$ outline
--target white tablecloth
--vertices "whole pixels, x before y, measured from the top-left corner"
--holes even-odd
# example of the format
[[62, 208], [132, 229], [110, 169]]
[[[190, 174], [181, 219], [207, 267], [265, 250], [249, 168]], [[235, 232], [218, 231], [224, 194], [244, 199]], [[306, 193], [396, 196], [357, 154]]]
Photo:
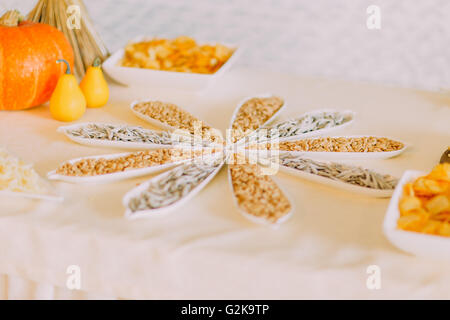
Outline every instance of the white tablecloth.
[[97, 300], [116, 299], [113, 297], [109, 297], [101, 294], [97, 294], [80, 290], [73, 290], [63, 287], [54, 286], [50, 284], [38, 283], [18, 276], [2, 275], [0, 277], [0, 300], [16, 300], [20, 299], [35, 300], [84, 300], [93, 299]]
[[[92, 185], [53, 184], [67, 198], [63, 204], [2, 198], [0, 204], [0, 273], [21, 281], [26, 279], [66, 293], [65, 297], [76, 294], [66, 291], [67, 267], [74, 264], [81, 268], [81, 290], [99, 297], [148, 298], [450, 298], [450, 264], [410, 256], [395, 249], [383, 236], [381, 227], [388, 200], [367, 198], [309, 182], [280, 173], [275, 179], [288, 191], [296, 209], [292, 218], [277, 230], [252, 224], [241, 217], [232, 202], [225, 169], [194, 199], [177, 212], [158, 218], [130, 221], [124, 219], [121, 200], [124, 193], [149, 177], [110, 184]], [[283, 116], [293, 116], [318, 108], [352, 109], [357, 112], [357, 122], [344, 133], [383, 135], [410, 142], [413, 146], [401, 156], [390, 160], [365, 162], [365, 166], [399, 175], [406, 169], [430, 170], [448, 145], [450, 112], [449, 100], [443, 95], [412, 90], [307, 78], [238, 68], [223, 77], [213, 89], [203, 96], [153, 88], [129, 88], [111, 85], [111, 101], [105, 108], [89, 111], [81, 121], [124, 122], [146, 126], [144, 122], [134, 117], [128, 109], [129, 101], [140, 98], [159, 98], [177, 103], [221, 130], [225, 129], [236, 103], [245, 96], [269, 91], [284, 96], [290, 105]], [[80, 156], [111, 153], [119, 150], [97, 149], [72, 143], [55, 130], [61, 124], [51, 118], [47, 107], [41, 107], [25, 112], [0, 112], [0, 144], [27, 161], [34, 162], [36, 170], [43, 176], [64, 160]], [[378, 265], [381, 271], [381, 290], [370, 290], [366, 287], [367, 269], [371, 265]], [[1, 298], [7, 295], [8, 281], [4, 275], [0, 286]]]

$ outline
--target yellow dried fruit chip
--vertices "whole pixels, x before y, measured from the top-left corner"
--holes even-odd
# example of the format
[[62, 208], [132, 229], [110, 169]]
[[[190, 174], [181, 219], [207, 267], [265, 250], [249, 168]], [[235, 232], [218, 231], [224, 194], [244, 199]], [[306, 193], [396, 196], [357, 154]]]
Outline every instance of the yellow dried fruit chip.
[[421, 208], [414, 210], [409, 212], [409, 213], [417, 216], [424, 221], [424, 222], [430, 218], [430, 213], [425, 210], [426, 209]]
[[408, 196], [401, 199], [399, 206], [401, 213], [406, 213], [413, 210], [421, 208], [421, 202], [418, 198], [410, 196]]
[[444, 188], [440, 185], [438, 181], [423, 177], [418, 179], [413, 183], [413, 187], [415, 194], [425, 196], [431, 196], [440, 193], [444, 191]]
[[422, 232], [428, 234], [438, 234], [438, 231], [440, 228], [441, 223], [437, 221], [436, 221], [431, 220], [427, 221], [421, 231]]
[[406, 215], [408, 216], [403, 216], [399, 218], [397, 222], [398, 228], [405, 230], [414, 231], [418, 231], [422, 228], [423, 224], [423, 220], [418, 216], [414, 215]]
[[450, 223], [442, 222], [444, 223], [441, 223], [438, 231], [440, 235], [445, 236], [450, 236]]
[[404, 187], [403, 192], [405, 196], [414, 196], [414, 191], [412, 183], [406, 183]]
[[445, 182], [450, 182], [450, 163], [442, 163], [444, 164], [440, 164], [435, 167], [428, 176], [428, 178], [436, 180], [447, 181]]
[[425, 208], [432, 214], [436, 214], [447, 211], [450, 211], [450, 201], [447, 196], [443, 195], [437, 195], [430, 200], [426, 203]]
[[450, 222], [450, 211], [446, 211], [448, 212], [443, 212], [433, 215], [432, 219], [443, 222]]

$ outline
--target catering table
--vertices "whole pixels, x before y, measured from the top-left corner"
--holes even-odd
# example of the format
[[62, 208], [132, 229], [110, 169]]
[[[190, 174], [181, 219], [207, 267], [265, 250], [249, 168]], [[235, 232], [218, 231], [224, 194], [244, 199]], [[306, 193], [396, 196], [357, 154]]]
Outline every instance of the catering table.
[[[382, 234], [382, 223], [389, 199], [368, 198], [279, 173], [275, 179], [286, 190], [296, 209], [291, 219], [277, 229], [252, 224], [239, 214], [233, 203], [226, 170], [222, 169], [216, 178], [191, 201], [181, 209], [168, 215], [146, 219], [126, 220], [121, 200], [125, 192], [149, 177], [145, 177], [108, 184], [77, 185], [59, 182], [52, 185], [66, 198], [61, 204], [15, 198], [0, 198], [0, 298], [134, 298], [191, 299], [240, 298], [274, 299], [317, 298], [450, 298], [450, 263], [411, 256], [394, 248]], [[294, 76], [242, 68], [232, 70], [217, 82], [214, 88], [203, 94], [153, 88], [130, 88], [111, 83], [111, 99], [105, 108], [88, 110], [82, 121], [118, 122], [149, 126], [132, 114], [128, 108], [130, 101], [141, 98], [160, 99], [176, 103], [223, 131], [227, 126], [235, 106], [243, 97], [259, 93], [271, 92], [284, 96], [289, 104], [283, 117], [295, 116], [317, 108], [351, 109], [357, 112], [357, 122], [341, 134], [364, 134], [388, 136], [408, 142], [412, 145], [404, 154], [394, 159], [359, 162], [370, 168], [400, 176], [405, 169], [431, 170], [450, 140], [450, 100], [445, 94], [382, 86]], [[62, 124], [51, 118], [45, 105], [26, 112], [0, 112], [0, 145], [27, 161], [34, 163], [37, 171], [43, 176], [65, 160], [82, 156], [120, 152], [116, 149], [104, 149], [77, 145], [55, 131]], [[66, 272], [69, 265], [78, 265], [81, 271], [81, 291], [67, 289], [66, 283], [69, 276]], [[373, 291], [367, 287], [367, 267], [377, 265], [381, 271], [381, 288]]]

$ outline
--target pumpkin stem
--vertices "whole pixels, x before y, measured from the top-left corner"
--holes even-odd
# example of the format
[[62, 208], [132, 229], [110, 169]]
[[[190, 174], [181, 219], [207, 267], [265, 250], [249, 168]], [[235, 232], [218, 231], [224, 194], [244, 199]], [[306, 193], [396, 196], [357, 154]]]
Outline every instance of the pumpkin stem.
[[24, 20], [24, 16], [22, 16], [18, 10], [9, 10], [1, 17], [0, 18], [0, 24], [1, 26], [12, 27], [16, 27], [18, 26], [20, 22]]
[[71, 74], [71, 70], [70, 65], [65, 59], [61, 59], [56, 61], [58, 63], [62, 62], [66, 64], [67, 68], [66, 69], [66, 74]]
[[100, 57], [96, 57], [93, 63], [93, 67], [99, 67], [101, 65], [101, 61]]

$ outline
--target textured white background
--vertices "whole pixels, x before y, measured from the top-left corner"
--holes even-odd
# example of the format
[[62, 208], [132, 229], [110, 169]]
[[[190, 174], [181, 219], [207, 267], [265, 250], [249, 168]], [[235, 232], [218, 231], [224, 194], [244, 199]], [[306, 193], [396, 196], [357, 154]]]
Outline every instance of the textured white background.
[[[100, 32], [111, 51], [117, 49], [134, 36], [142, 34], [169, 37], [185, 34], [204, 39], [243, 43], [247, 50], [238, 64], [302, 74], [369, 81], [415, 87], [437, 89], [450, 87], [450, 1], [445, 0], [282, 0], [128, 0], [84, 0]], [[368, 30], [366, 26], [367, 7], [372, 4], [380, 6], [382, 14], [382, 30]], [[1, 0], [0, 5], [6, 8], [18, 8], [27, 13], [38, 0]]]

